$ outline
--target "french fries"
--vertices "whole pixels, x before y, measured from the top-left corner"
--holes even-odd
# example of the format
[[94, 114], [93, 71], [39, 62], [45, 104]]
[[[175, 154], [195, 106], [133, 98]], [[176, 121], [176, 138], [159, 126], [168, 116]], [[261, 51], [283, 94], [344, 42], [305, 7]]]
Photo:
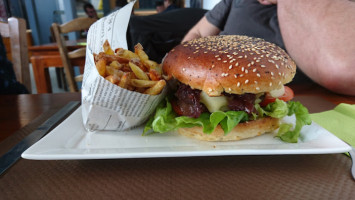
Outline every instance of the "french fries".
[[129, 90], [151, 95], [157, 95], [161, 93], [166, 84], [162, 77], [162, 70], [161, 65], [149, 59], [148, 55], [145, 53], [141, 44], [137, 44], [134, 49], [134, 52], [122, 48], [112, 49], [107, 39], [103, 45], [103, 51], [98, 54], [94, 54], [95, 64], [99, 74], [103, 77], [108, 81], [118, 86]]
[[148, 89], [144, 91], [144, 94], [156, 95], [160, 93], [165, 86], [166, 84], [165, 80], [161, 80], [157, 82], [153, 87], [149, 88]]

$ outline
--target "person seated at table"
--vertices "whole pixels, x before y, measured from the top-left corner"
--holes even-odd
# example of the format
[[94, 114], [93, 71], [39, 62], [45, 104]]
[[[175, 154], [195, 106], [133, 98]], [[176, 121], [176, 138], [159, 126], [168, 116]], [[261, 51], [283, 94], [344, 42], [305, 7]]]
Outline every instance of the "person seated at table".
[[0, 36], [0, 95], [9, 94], [27, 94], [29, 93], [25, 86], [18, 82], [15, 75], [12, 63], [8, 60], [6, 56], [6, 52], [1, 35]]
[[162, 1], [156, 1], [155, 4], [156, 9], [157, 13], [160, 13], [164, 11], [165, 9], [164, 2]]
[[128, 4], [127, 0], [116, 0], [115, 2], [115, 6], [110, 13], [114, 12], [122, 8], [126, 5]]
[[287, 50], [289, 54], [296, 62], [300, 71], [296, 73], [295, 81], [309, 81], [308, 77], [313, 81], [330, 90], [338, 93], [350, 95], [355, 95], [355, 42], [354, 38], [355, 34], [355, 28], [355, 3], [348, 0], [340, 0], [336, 1], [328, 0], [300, 0], [296, 1], [288, 0], [222, 0], [197, 23], [188, 33], [182, 41], [187, 41], [196, 38], [212, 35], [225, 34], [234, 34], [245, 35], [262, 38], [270, 42], [274, 43]]
[[179, 3], [178, 1], [180, 0], [164, 0], [164, 4], [165, 10], [162, 12], [165, 12], [180, 8], [178, 5]]
[[87, 15], [88, 17], [92, 18], [99, 19], [99, 18], [96, 11], [94, 7], [91, 3], [85, 3], [83, 7], [83, 9]]

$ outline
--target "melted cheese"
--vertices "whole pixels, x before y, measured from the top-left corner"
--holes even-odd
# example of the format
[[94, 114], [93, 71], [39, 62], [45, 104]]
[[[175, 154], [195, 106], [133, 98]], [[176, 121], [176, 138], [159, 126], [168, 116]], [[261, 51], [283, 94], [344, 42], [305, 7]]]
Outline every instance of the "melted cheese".
[[284, 86], [282, 85], [280, 89], [273, 90], [269, 92], [272, 97], [276, 98], [282, 96], [285, 92]]
[[213, 112], [220, 111], [226, 111], [228, 107], [228, 102], [226, 97], [225, 96], [211, 97], [207, 94], [205, 92], [201, 91], [200, 98], [200, 102], [204, 104], [211, 113]]

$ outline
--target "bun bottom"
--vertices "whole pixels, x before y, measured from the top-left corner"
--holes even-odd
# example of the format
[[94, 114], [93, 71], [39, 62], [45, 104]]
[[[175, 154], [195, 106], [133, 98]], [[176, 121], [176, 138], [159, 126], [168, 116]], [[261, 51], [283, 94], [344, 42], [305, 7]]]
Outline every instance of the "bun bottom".
[[180, 128], [176, 131], [181, 135], [200, 140], [209, 141], [234, 141], [254, 137], [259, 136], [267, 132], [275, 131], [279, 126], [279, 119], [275, 118], [268, 117], [260, 119], [246, 122], [238, 124], [231, 132], [226, 135], [220, 125], [216, 127], [215, 131], [210, 134], [204, 134], [201, 127], [184, 128]]

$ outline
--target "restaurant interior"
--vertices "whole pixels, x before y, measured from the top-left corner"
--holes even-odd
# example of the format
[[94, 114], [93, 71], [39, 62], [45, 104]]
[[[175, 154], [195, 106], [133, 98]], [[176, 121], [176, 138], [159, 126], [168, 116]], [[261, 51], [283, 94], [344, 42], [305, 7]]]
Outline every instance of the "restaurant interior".
[[[156, 69], [171, 51], [182, 42], [185, 35], [217, 4], [224, 0], [27, 0], [0, 0], [0, 31], [7, 59], [12, 65], [19, 87], [8, 93], [0, 93], [0, 199], [286, 199], [353, 199], [355, 195], [355, 149], [355, 96], [346, 95], [331, 91], [314, 82], [299, 82], [285, 86], [292, 89], [292, 101], [299, 102], [305, 107], [312, 121], [307, 128], [303, 129], [298, 143], [285, 143], [276, 136], [262, 136], [260, 140], [244, 140], [240, 143], [196, 141], [179, 137], [174, 133], [170, 139], [164, 134], [145, 135], [137, 131], [143, 129], [140, 124], [131, 125], [117, 137], [112, 129], [102, 129], [102, 136], [93, 119], [103, 123], [105, 127], [115, 126], [110, 120], [118, 118], [112, 112], [120, 112], [116, 104], [118, 110], [112, 111], [107, 107], [94, 113], [89, 110], [102, 105], [91, 103], [99, 98], [91, 95], [97, 89], [84, 89], [83, 81], [92, 77], [84, 73], [91, 61], [106, 82], [97, 81], [98, 88], [105, 88], [102, 99], [121, 100], [136, 112], [121, 121], [123, 127], [129, 124], [135, 116], [153, 109], [164, 101], [165, 83], [156, 91], [155, 87], [164, 77], [161, 73], [159, 80], [149, 71], [142, 75], [135, 71], [147, 67]], [[128, 5], [134, 7], [128, 16], [127, 31], [121, 37], [126, 38], [127, 49], [111, 48], [110, 43], [104, 43], [103, 38], [89, 36], [89, 28], [101, 21], [115, 21], [118, 15]], [[141, 59], [148, 57], [142, 61], [127, 61], [135, 76], [127, 86], [121, 73], [119, 82], [107, 71], [114, 65], [122, 66], [111, 61], [105, 65], [106, 75], [100, 73], [99, 62], [119, 53], [130, 59], [130, 52]], [[103, 60], [98, 54], [88, 58], [87, 50], [89, 38], [102, 41], [105, 55]], [[155, 99], [143, 98], [131, 95], [131, 91], [160, 96]], [[146, 90], [139, 89], [140, 80], [147, 78], [153, 84]], [[150, 114], [144, 121], [157, 124], [157, 115]], [[127, 92], [117, 91], [111, 87], [112, 83], [127, 89]], [[143, 100], [148, 108], [138, 111]], [[174, 2], [174, 7], [168, 10], [167, 2]], [[302, 136], [303, 132], [313, 132], [308, 136]], [[112, 31], [112, 37], [119, 33]], [[174, 110], [175, 103], [169, 107]], [[132, 131], [136, 137], [129, 136]], [[196, 122], [201, 126], [205, 122]], [[92, 17], [89, 10], [95, 13]], [[113, 38], [111, 45], [116, 43]], [[300, 116], [305, 113], [295, 113]]]
[[[1, 21], [6, 22], [10, 16], [24, 19], [26, 24], [26, 38], [28, 45], [28, 58], [30, 66], [31, 93], [33, 94], [50, 92], [55, 93], [67, 92], [69, 90], [60, 65], [56, 63], [61, 61], [53, 61], [52, 66], [48, 66], [44, 73], [47, 77], [38, 79], [45, 79], [46, 83], [40, 82], [44, 80], [36, 80], [36, 74], [33, 74], [33, 63], [52, 62], [47, 60], [41, 61], [36, 56], [58, 54], [57, 50], [54, 46], [56, 42], [52, 28], [52, 23], [62, 24], [81, 17], [87, 17], [83, 7], [85, 3], [90, 3], [96, 11], [99, 18], [101, 18], [108, 15], [117, 9], [115, 0], [94, 0], [90, 1], [82, 0], [75, 0], [66, 1], [60, 0], [38, 1], [24, 1], [20, 0], [12, 1], [2, 0], [2, 14]], [[160, 52], [151, 52], [152, 56], [157, 60], [162, 58], [161, 54], [166, 52], [171, 49], [173, 45], [177, 44], [191, 27], [205, 12], [213, 7], [218, 1], [211, 0], [203, 2], [201, 1], [181, 1], [180, 6], [184, 8], [193, 8], [185, 13], [177, 14], [177, 18], [181, 15], [192, 20], [187, 24], [180, 24], [178, 30], [165, 30], [166, 34], [172, 34], [168, 32], [174, 32], [174, 38], [166, 38], [166, 40], [176, 40], [173, 44], [167, 46]], [[156, 1], [148, 0], [139, 0], [134, 7], [134, 15], [138, 17], [132, 23], [143, 23], [143, 20], [151, 20], [150, 18], [144, 19], [144, 16], [157, 14]], [[66, 33], [66, 37], [69, 41], [68, 48], [71, 50], [85, 46], [85, 36], [78, 32]], [[9, 38], [3, 38], [7, 53], [8, 60], [12, 61]], [[137, 36], [137, 33], [131, 33], [136, 35], [132, 36], [133, 40], [130, 45], [132, 49], [135, 44], [143, 41], [138, 41], [146, 37], [143, 35]], [[155, 32], [167, 24], [158, 24], [159, 27], [154, 28], [150, 27], [150, 31]], [[80, 74], [79, 67], [74, 67], [75, 73]], [[171, 24], [175, 23], [176, 17], [171, 16], [172, 20]], [[57, 64], [59, 67], [52, 67]], [[158, 17], [153, 20], [158, 21]], [[181, 18], [180, 23], [183, 23]]]

